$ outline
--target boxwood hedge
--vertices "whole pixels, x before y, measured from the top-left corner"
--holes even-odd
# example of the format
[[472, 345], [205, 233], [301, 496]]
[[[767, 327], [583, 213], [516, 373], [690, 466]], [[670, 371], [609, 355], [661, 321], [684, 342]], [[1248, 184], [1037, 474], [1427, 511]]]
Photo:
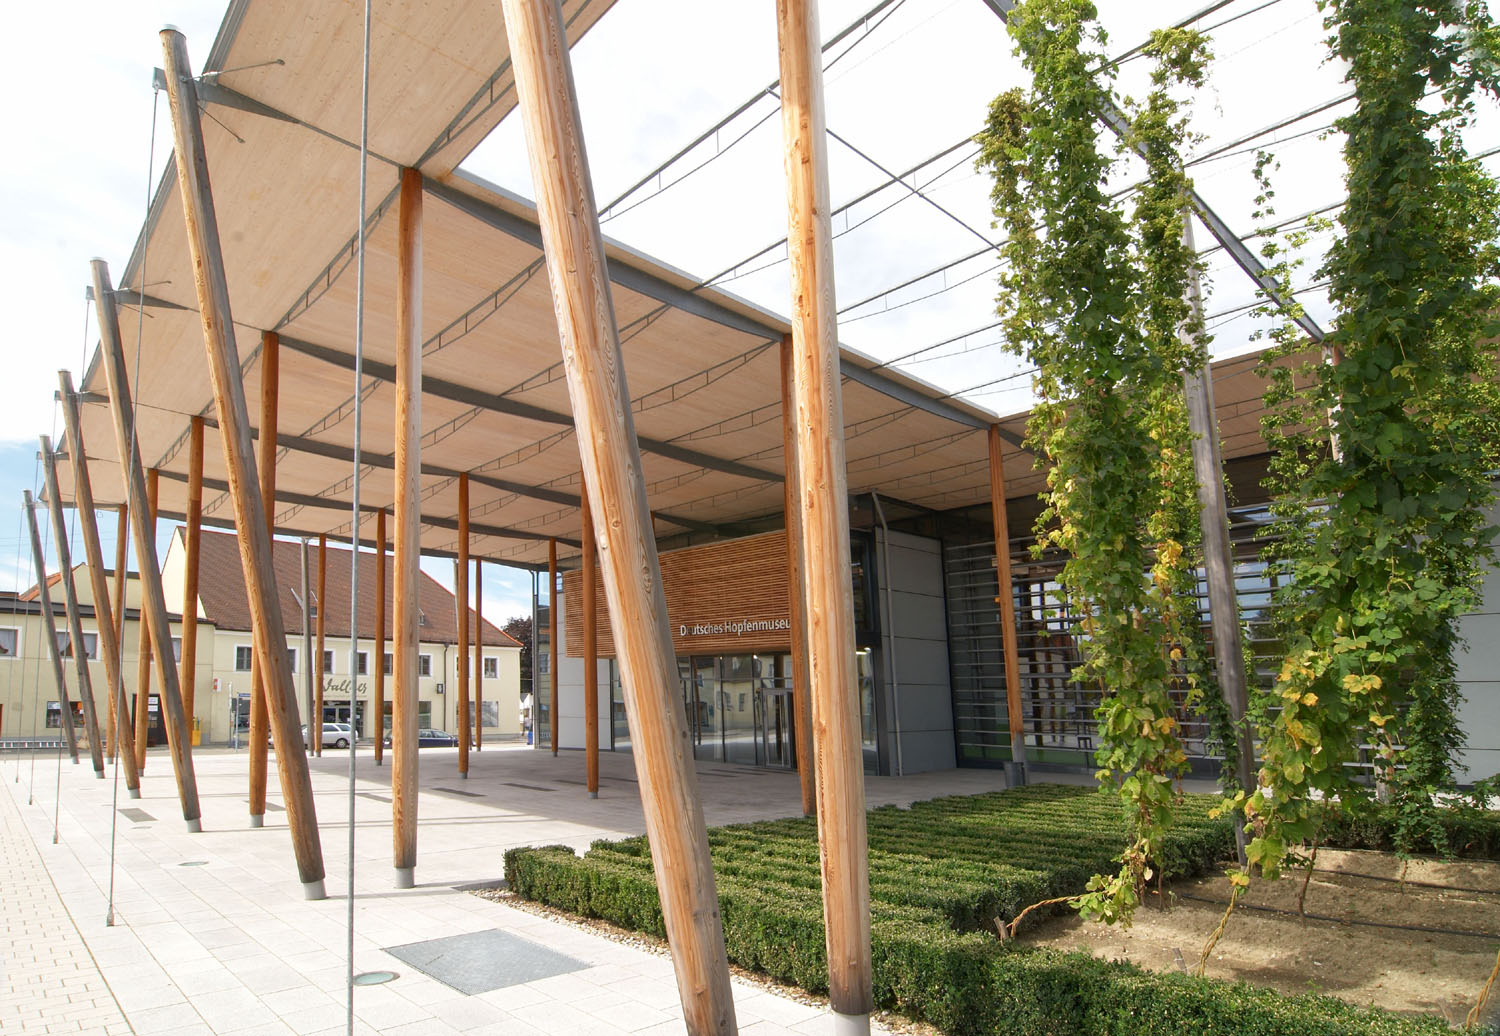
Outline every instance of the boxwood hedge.
[[[1124, 836], [1117, 799], [1088, 789], [1040, 785], [1009, 791], [874, 809], [868, 815], [875, 999], [878, 1005], [930, 1023], [954, 1036], [998, 1032], [1014, 1036], [1206, 1036], [1223, 1032], [1252, 1036], [1415, 1036], [1448, 1032], [1441, 1020], [1404, 1018], [1319, 996], [1285, 996], [1251, 985], [1152, 972], [1079, 954], [1001, 944], [992, 928], [1039, 900], [1078, 892], [1091, 874], [1109, 869]], [[795, 818], [712, 829], [710, 835], [727, 951], [735, 963], [814, 992], [826, 991], [827, 979], [815, 825], [811, 819]], [[665, 933], [645, 838], [596, 842], [582, 858], [565, 846], [517, 849], [505, 853], [505, 872], [511, 890], [528, 899], [661, 937]], [[1191, 877], [1213, 868], [1233, 850], [1229, 822], [1209, 818], [1212, 797], [1187, 799], [1166, 852], [1166, 877]], [[1481, 814], [1460, 824], [1469, 844], [1495, 845], [1496, 818]], [[1380, 846], [1379, 819], [1336, 829], [1339, 841]]]

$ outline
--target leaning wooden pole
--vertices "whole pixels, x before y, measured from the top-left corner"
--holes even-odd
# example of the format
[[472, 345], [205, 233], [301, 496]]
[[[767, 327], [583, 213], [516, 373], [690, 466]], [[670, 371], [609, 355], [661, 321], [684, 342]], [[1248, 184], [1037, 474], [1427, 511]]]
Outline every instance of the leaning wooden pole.
[[40, 442], [50, 514], [68, 625], [68, 634], [76, 669], [78, 696], [82, 705], [85, 729], [94, 771], [99, 779], [104, 779], [104, 759], [87, 652], [83, 634], [66, 521], [62, 506], [56, 467], [56, 459], [49, 436], [41, 436]]
[[788, 243], [792, 312], [796, 429], [806, 608], [811, 620], [808, 639], [819, 829], [831, 1004], [837, 1033], [866, 1033], [873, 1003], [864, 782], [855, 657], [846, 474], [831, 231], [819, 28], [815, 0], [777, 0], [785, 171], [788, 190]]
[[60, 722], [71, 760], [75, 765], [79, 763], [79, 754], [69, 695], [66, 682], [60, 642], [51, 599], [44, 553], [35, 515], [35, 503], [30, 490], [23, 490], [23, 499], [30, 535], [34, 565], [36, 570], [39, 601], [53, 669], [54, 678], [59, 696]]
[[[151, 634], [142, 590], [142, 600], [138, 613], [138, 644], [134, 731], [138, 769], [144, 773], [149, 736], [151, 671], [153, 656]], [[144, 505], [147, 524], [154, 543], [157, 507], [156, 502], [159, 491], [159, 476], [156, 469], [147, 469], [146, 474], [146, 496]], [[138, 578], [142, 578], [144, 563], [137, 543], [137, 560]]]
[[[258, 478], [268, 537], [274, 537], [274, 518], [279, 415], [279, 336], [272, 332], [262, 333], [260, 356], [260, 412]], [[249, 825], [255, 828], [263, 827], [266, 805], [270, 723], [266, 697], [264, 662], [258, 651], [252, 651], [250, 682], [251, 686], [248, 759], [249, 799]], [[277, 735], [278, 757], [286, 752], [300, 749], [300, 730], [297, 741], [285, 742]], [[252, 637], [254, 642], [262, 617], [252, 606], [251, 613]], [[314, 721], [310, 714], [309, 731], [315, 744], [321, 744], [321, 727], [312, 732]], [[309, 671], [317, 675], [321, 666], [308, 659]], [[268, 631], [268, 635], [280, 637], [285, 631], [279, 627]], [[289, 693], [295, 694], [294, 685], [289, 685]], [[275, 593], [274, 577], [270, 585]]]
[[95, 306], [100, 332], [100, 359], [108, 383], [119, 462], [126, 489], [141, 590], [141, 620], [158, 649], [158, 675], [161, 686], [160, 703], [168, 731], [169, 748], [183, 813], [189, 831], [201, 830], [201, 815], [195, 774], [189, 748], [189, 735], [170, 646], [172, 637], [156, 552], [153, 511], [149, 507], [134, 425], [135, 420], [118, 317], [107, 265], [97, 258], [91, 263]]
[[372, 697], [372, 709], [374, 713], [374, 733], [373, 752], [375, 764], [383, 766], [385, 726], [384, 721], [385, 699], [385, 688], [386, 602], [387, 597], [386, 578], [387, 543], [386, 510], [382, 508], [377, 511], [376, 526], [374, 652], [375, 664]]
[[183, 600], [181, 635], [180, 677], [185, 709], [191, 723], [196, 714], [197, 630], [201, 542], [202, 494], [204, 439], [204, 418], [195, 414], [190, 420], [189, 435], [189, 475], [187, 505], [185, 518]]
[[1022, 702], [1017, 627], [1006, 497], [1006, 482], [999, 425], [991, 424], [988, 429], [988, 450], [997, 591], [995, 602], [999, 608], [1012, 765], [1008, 775], [1013, 785], [1027, 783], [1023, 706]]
[[[315, 655], [311, 661], [314, 678], [314, 700], [308, 723], [314, 756], [322, 755], [322, 730], [326, 676], [325, 660], [327, 551], [326, 534], [320, 534], [318, 538], [318, 558], [316, 592], [317, 611], [315, 630]], [[351, 736], [352, 740], [353, 704], [354, 697], [351, 693]]]
[[587, 492], [597, 514], [596, 532], [631, 730], [634, 759], [659, 893], [688, 1034], [733, 1033], [736, 1025], [718, 901], [681, 698], [681, 693], [608, 279], [596, 207], [592, 193], [560, 7], [556, 0], [502, 0], [538, 207], [540, 225]]
[[[117, 520], [116, 557], [114, 571], [114, 601], [113, 610], [116, 644], [124, 646], [124, 627], [127, 608], [128, 553], [129, 534], [128, 505], [121, 503], [116, 508]], [[135, 743], [129, 710], [129, 697], [122, 684], [122, 693], [116, 696], [117, 708], [125, 708], [124, 720], [114, 725], [117, 739], [121, 730], [129, 732], [131, 745]], [[123, 682], [123, 656], [117, 656], [121, 661], [120, 677]], [[132, 761], [131, 770], [137, 769]]]
[[[129, 797], [140, 798], [139, 781], [128, 703], [123, 680], [119, 630], [110, 602], [108, 581], [103, 561], [86, 451], [82, 436], [79, 402], [68, 371], [59, 371], [60, 397], [74, 475], [74, 496], [92, 589], [100, 653], [104, 663], [112, 708], [111, 713], [112, 735], [108, 743], [117, 749]], [[123, 570], [123, 561], [116, 559], [117, 569]], [[122, 544], [127, 537], [123, 530], [119, 535]]]
[[[468, 674], [470, 669], [469, 640], [470, 611], [468, 589], [470, 532], [469, 523], [470, 494], [468, 474], [460, 474], [458, 481], [458, 557], [455, 563], [455, 585], [457, 633], [457, 663], [456, 670], [457, 698], [458, 770], [461, 778], [467, 779], [469, 767], [469, 744], [471, 717]], [[472, 719], [478, 723], [481, 719], [476, 713]]]
[[[284, 633], [285, 627], [275, 580], [272, 545], [263, 498], [256, 483], [248, 414], [234, 338], [234, 329], [200, 123], [196, 89], [183, 36], [171, 28], [162, 32], [166, 79], [172, 117], [179, 193], [182, 199], [190, 254], [233, 506], [245, 584], [252, 611], [261, 618], [254, 654], [261, 658], [271, 727], [278, 743], [286, 748], [300, 743], [300, 723]], [[281, 750], [276, 755], [287, 819], [305, 897], [324, 897], [324, 868], [306, 754], [300, 750]]]
[[816, 812], [815, 757], [812, 747], [812, 723], [807, 645], [808, 626], [803, 575], [806, 566], [804, 557], [798, 471], [795, 411], [795, 386], [792, 337], [786, 334], [781, 341], [780, 358], [784, 451], [784, 500], [789, 598], [791, 674], [794, 721], [794, 739], [803, 815], [810, 816]]
[[418, 793], [418, 595], [420, 536], [422, 214], [423, 202], [422, 173], [410, 168], [401, 171], [398, 210], [396, 310], [395, 519], [392, 776], [393, 856], [396, 888], [413, 887], [417, 845]]
[[[557, 542], [554, 537], [549, 539], [548, 559], [549, 613], [548, 623], [549, 677], [550, 704], [549, 719], [550, 749], [555, 757], [558, 752], [559, 702], [558, 681], [559, 647], [558, 643]], [[533, 675], [537, 667], [533, 661]]]
[[597, 562], [594, 526], [586, 488], [581, 488], [581, 574], [584, 711], [584, 729], [586, 784], [589, 797], [598, 798], [599, 758], [597, 615]]

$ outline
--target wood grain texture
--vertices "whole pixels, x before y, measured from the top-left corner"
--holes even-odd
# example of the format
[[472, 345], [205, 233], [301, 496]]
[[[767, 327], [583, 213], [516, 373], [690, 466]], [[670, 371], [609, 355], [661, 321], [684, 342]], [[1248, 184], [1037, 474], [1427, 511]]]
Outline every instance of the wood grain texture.
[[[123, 503], [117, 506], [117, 529], [113, 612], [115, 627], [115, 638], [117, 645], [123, 646], [124, 624], [127, 600], [126, 591], [129, 536], [128, 505]], [[125, 732], [132, 747], [134, 743], [133, 727], [130, 720], [128, 691], [123, 684], [123, 672], [118, 672], [118, 677], [122, 681], [120, 691], [116, 698], [116, 707], [123, 710], [123, 721], [117, 721], [114, 727], [118, 739], [120, 731]], [[133, 757], [128, 768], [138, 773]], [[122, 654], [116, 654], [117, 662], [123, 658]], [[77, 437], [70, 436], [70, 441], [80, 441]]]
[[991, 424], [987, 433], [992, 519], [997, 580], [997, 595], [994, 602], [999, 606], [1006, 688], [1008, 723], [1013, 759], [1022, 763], [1025, 759], [1024, 722], [1018, 644], [1006, 497], [1006, 479], [1003, 458], [1003, 443], [998, 425]]
[[325, 874], [306, 754], [289, 748], [300, 743], [300, 722], [279, 600], [276, 592], [266, 505], [256, 481], [247, 404], [233, 336], [234, 328], [195, 90], [184, 37], [170, 28], [161, 34], [184, 224], [224, 456], [248, 598], [263, 620], [254, 636], [254, 656], [261, 658], [270, 728], [279, 746], [277, 764], [297, 868], [307, 895], [320, 888]]
[[41, 436], [40, 444], [55, 550], [58, 560], [59, 582], [63, 590], [68, 632], [77, 678], [77, 696], [82, 705], [85, 734], [94, 771], [101, 780], [104, 776], [104, 759], [88, 657], [85, 647], [67, 525], [61, 501], [56, 460], [49, 437]]
[[[110, 748], [118, 748], [127, 791], [139, 796], [139, 775], [135, 763], [134, 739], [121, 671], [120, 640], [115, 612], [111, 609], [107, 576], [104, 566], [86, 450], [82, 435], [82, 421], [70, 374], [65, 370], [59, 372], [60, 394], [74, 476], [73, 492], [92, 590], [100, 655], [104, 663], [110, 699], [110, 735], [105, 739]], [[118, 535], [122, 551], [127, 536], [123, 530]]]
[[786, 530], [785, 550], [790, 627], [791, 677], [796, 728], [794, 738], [803, 814], [808, 817], [816, 812], [815, 772], [811, 738], [810, 674], [808, 669], [806, 608], [802, 575], [805, 565], [802, 553], [801, 513], [796, 501], [800, 498], [796, 436], [794, 357], [792, 337], [786, 334], [780, 344], [781, 401], [785, 476], [783, 502]]
[[51, 597], [45, 555], [35, 515], [35, 503], [30, 490], [23, 490], [23, 505], [26, 513], [32, 551], [33, 564], [36, 572], [39, 601], [48, 648], [47, 654], [51, 661], [54, 680], [59, 702], [61, 727], [71, 760], [75, 765], [79, 763], [79, 752], [70, 699], [66, 683], [64, 665], [59, 647], [59, 637]]
[[386, 510], [382, 508], [377, 511], [376, 518], [375, 614], [374, 669], [372, 708], [374, 715], [374, 758], [377, 765], [383, 764], [384, 746], [385, 673], [384, 659], [386, 642], [387, 560], [387, 543]]
[[321, 733], [324, 711], [324, 691], [327, 680], [324, 661], [325, 655], [325, 604], [327, 573], [327, 545], [325, 533], [318, 536], [318, 559], [316, 593], [317, 610], [314, 657], [308, 661], [313, 666], [314, 680], [314, 701], [308, 725], [314, 753], [317, 757], [322, 755], [322, 738]]
[[[165, 645], [165, 662], [157, 668], [161, 683], [160, 706], [166, 719], [170, 752], [184, 821], [196, 828], [201, 816], [198, 792], [187, 737], [187, 727], [170, 647], [171, 633], [156, 554], [154, 513], [149, 509], [147, 487], [133, 430], [134, 413], [120, 334], [117, 309], [106, 263], [96, 259], [91, 263], [96, 315], [100, 332], [100, 362], [106, 372], [120, 468], [124, 476], [141, 592], [141, 624], [155, 643]], [[137, 760], [145, 742], [137, 726]]]
[[[469, 639], [470, 612], [468, 602], [469, 546], [469, 482], [467, 474], [460, 474], [458, 482], [458, 557], [455, 562], [455, 606], [457, 614], [457, 670], [456, 677], [458, 701], [457, 731], [459, 740], [458, 757], [458, 769], [460, 774], [467, 776], [469, 765], [470, 715], [469, 682], [468, 675], [470, 668]], [[477, 639], [482, 642], [482, 622], [475, 626], [479, 635]], [[482, 717], [476, 714], [476, 721], [482, 724]]]
[[788, 202], [788, 245], [791, 294], [798, 486], [803, 548], [819, 829], [831, 1006], [838, 1014], [867, 1017], [873, 1005], [864, 784], [855, 663], [844, 431], [827, 171], [826, 137], [817, 10], [814, 0], [777, 0], [784, 153]]
[[549, 589], [548, 593], [549, 613], [548, 631], [549, 635], [550, 741], [551, 752], [556, 757], [558, 750], [558, 680], [559, 650], [557, 616], [558, 601], [557, 586], [557, 542], [554, 538], [549, 540], [548, 567]]
[[[149, 730], [149, 697], [151, 682], [151, 670], [153, 654], [150, 627], [143, 598], [139, 611], [138, 626], [138, 651], [135, 708], [135, 740], [138, 770], [144, 773]], [[150, 500], [159, 493], [159, 478], [154, 468], [146, 471], [146, 501], [148, 525], [154, 538], [156, 509]], [[139, 574], [143, 562], [137, 541], [137, 569]]]
[[[279, 336], [268, 331], [262, 335], [260, 355], [260, 399], [257, 474], [268, 536], [274, 535], [273, 517], [276, 504], [276, 471], [280, 402], [280, 351]], [[263, 817], [265, 812], [268, 766], [269, 714], [267, 709], [265, 680], [262, 674], [264, 662], [257, 651], [252, 651], [248, 759], [250, 816]], [[252, 603], [252, 640], [261, 616]], [[283, 631], [267, 631], [273, 635]]]
[[422, 175], [414, 169], [402, 169], [400, 181], [396, 283], [396, 325], [395, 550], [394, 571], [392, 789], [393, 835], [393, 866], [402, 872], [416, 866], [418, 791], [418, 664], [419, 618], [418, 595], [420, 531], [422, 211], [423, 207]]
[[591, 188], [561, 14], [555, 0], [502, 0], [551, 290], [587, 492], [595, 510], [595, 533], [610, 615], [622, 618], [616, 640], [644, 816], [687, 1032], [695, 1036], [736, 1032], [734, 1005], [703, 815], [688, 743], [655, 546], [595, 204]]
[[190, 719], [194, 716], [197, 655], [197, 608], [200, 572], [204, 419], [195, 414], [190, 420], [189, 435], [189, 482], [184, 541], [184, 573], [180, 676], [185, 709]]
[[581, 632], [583, 651], [584, 727], [586, 787], [590, 795], [597, 796], [599, 771], [598, 666], [598, 638], [596, 632], [598, 623], [597, 556], [593, 520], [586, 490], [581, 497], [580, 515], [582, 532], [581, 585], [582, 598]]

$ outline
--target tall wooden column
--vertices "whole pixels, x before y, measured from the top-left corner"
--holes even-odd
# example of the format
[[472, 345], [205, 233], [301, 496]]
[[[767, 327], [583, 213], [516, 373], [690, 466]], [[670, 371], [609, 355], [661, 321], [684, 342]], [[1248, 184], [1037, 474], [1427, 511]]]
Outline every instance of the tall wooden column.
[[[262, 334], [260, 362], [261, 381], [258, 472], [260, 495], [264, 507], [265, 525], [274, 563], [274, 519], [279, 417], [279, 336], [272, 332]], [[252, 651], [250, 682], [251, 688], [249, 727], [249, 823], [252, 828], [263, 827], [265, 813], [268, 767], [269, 715], [267, 706], [264, 662], [257, 651]], [[284, 742], [278, 734], [275, 739], [278, 750], [278, 766], [281, 754], [300, 749], [300, 729], [296, 740]], [[309, 717], [309, 735], [315, 744], [321, 744], [321, 728]], [[256, 639], [261, 616], [251, 609], [252, 638]], [[268, 635], [284, 641], [284, 628], [277, 627], [266, 631]], [[270, 584], [271, 592], [278, 592], [273, 569]], [[320, 660], [311, 672], [319, 673]], [[288, 691], [295, 694], [293, 686], [289, 684]]]
[[[106, 743], [118, 750], [129, 798], [140, 798], [139, 774], [135, 764], [134, 740], [121, 668], [120, 637], [115, 612], [111, 609], [108, 582], [104, 566], [85, 447], [82, 437], [78, 398], [75, 394], [70, 374], [65, 370], [59, 372], [60, 394], [67, 438], [74, 474], [74, 495], [92, 589], [100, 650], [104, 663], [111, 704], [110, 717], [112, 732]], [[122, 529], [118, 537], [122, 546], [127, 536]], [[117, 571], [123, 571], [125, 563], [117, 558]]]
[[93, 767], [98, 778], [104, 779], [104, 760], [88, 658], [82, 628], [66, 522], [61, 501], [55, 458], [49, 437], [43, 435], [40, 440], [50, 513], [68, 624], [68, 633], [76, 668], [78, 696], [82, 704], [84, 721]]
[[595, 204], [592, 193], [564, 29], [557, 0], [502, 0], [538, 207], [539, 219], [587, 493], [602, 521], [596, 530], [626, 701], [645, 822], [687, 1030], [693, 1036], [737, 1031], [718, 903], [666, 609]]
[[776, 0], [782, 92], [782, 120], [788, 195], [788, 242], [792, 311], [798, 487], [802, 526], [805, 599], [810, 622], [808, 642], [819, 828], [831, 1005], [836, 1015], [835, 1032], [866, 1032], [873, 1002], [864, 782], [855, 657], [846, 474], [828, 181], [819, 27], [814, 0]]
[[474, 561], [474, 586], [476, 631], [473, 646], [473, 660], [474, 672], [472, 684], [475, 720], [473, 726], [474, 746], [476, 750], [482, 749], [483, 715], [483, 686], [484, 682], [483, 665], [484, 625], [482, 615], [483, 599], [482, 558], [475, 556]]
[[581, 574], [584, 710], [584, 731], [587, 790], [590, 798], [598, 798], [599, 750], [598, 686], [596, 566], [596, 546], [593, 520], [586, 487], [580, 486], [582, 559]]
[[[467, 474], [460, 474], [458, 482], [458, 556], [455, 566], [455, 587], [457, 622], [457, 661], [456, 672], [457, 694], [458, 769], [461, 777], [467, 780], [469, 767], [470, 708], [468, 673], [470, 668], [469, 641], [470, 611], [468, 593], [469, 553], [469, 480]], [[475, 715], [476, 724], [481, 718]]]
[[997, 590], [995, 602], [999, 607], [1006, 689], [1008, 721], [1013, 765], [1009, 776], [1012, 782], [1024, 784], [1027, 780], [1023, 712], [1016, 617], [1006, 499], [1006, 484], [1002, 451], [1003, 445], [998, 425], [992, 423], [988, 429], [988, 449]]
[[180, 683], [183, 689], [184, 707], [191, 723], [195, 715], [195, 696], [197, 653], [197, 618], [200, 570], [204, 420], [195, 414], [190, 420], [190, 435], [189, 474], [185, 538], [183, 604], [181, 635]]
[[[235, 515], [244, 578], [252, 613], [260, 617], [254, 654], [261, 659], [270, 724], [278, 744], [287, 747], [299, 744], [300, 721], [293, 687], [264, 500], [256, 483], [248, 413], [233, 334], [234, 328], [201, 129], [196, 87], [182, 34], [170, 29], [162, 32], [165, 74], [174, 131], [174, 151], [189, 247], [228, 478]], [[324, 869], [306, 755], [300, 749], [276, 753], [285, 811], [305, 897], [324, 898]]]
[[807, 615], [803, 578], [804, 562], [801, 509], [798, 505], [800, 480], [798, 475], [795, 409], [795, 387], [792, 337], [786, 334], [781, 341], [780, 359], [784, 449], [784, 499], [789, 597], [791, 676], [793, 688], [794, 740], [803, 815], [811, 816], [816, 810], [815, 773], [815, 755], [812, 748], [811, 688], [807, 654]]
[[[135, 741], [138, 771], [144, 772], [149, 735], [149, 704], [153, 647], [144, 598], [144, 562], [137, 531], [136, 555], [138, 576], [142, 581], [142, 600], [138, 615], [138, 656], [135, 713]], [[154, 544], [159, 488], [159, 476], [156, 469], [147, 469], [145, 476], [145, 514], [148, 533]], [[159, 699], [159, 708], [164, 707]]]
[[[326, 610], [325, 604], [327, 560], [326, 533], [318, 536], [318, 561], [316, 599], [317, 603], [315, 660], [313, 658], [314, 688], [314, 701], [308, 724], [314, 754], [319, 757], [322, 753], [322, 727], [324, 712], [324, 694], [326, 681], [325, 652]], [[354, 695], [351, 693], [351, 722], [352, 726]], [[351, 688], [353, 684], [355, 674], [351, 674]]]
[[420, 536], [421, 330], [423, 185], [420, 171], [403, 168], [400, 180], [397, 250], [396, 316], [395, 521], [393, 751], [392, 792], [393, 818], [393, 861], [396, 888], [413, 887], [417, 840], [418, 778], [418, 595]]
[[[117, 529], [113, 611], [116, 643], [123, 649], [125, 616], [127, 608], [128, 556], [129, 529], [128, 505], [123, 503], [117, 506]], [[122, 683], [121, 693], [116, 696], [116, 707], [124, 709], [124, 720], [114, 725], [117, 740], [122, 730], [127, 733], [133, 747], [134, 738], [129, 709], [129, 696]], [[133, 758], [129, 769], [136, 770]], [[123, 655], [117, 655], [123, 666]], [[123, 682], [123, 668], [119, 675]]]
[[60, 721], [71, 760], [75, 765], [80, 763], [76, 732], [73, 721], [70, 697], [66, 686], [65, 671], [51, 598], [44, 553], [35, 515], [35, 503], [30, 490], [23, 490], [23, 499], [30, 535], [34, 565], [36, 570], [39, 601], [44, 620], [43, 625], [47, 638], [57, 691], [59, 695]]
[[[558, 605], [557, 582], [557, 540], [549, 537], [549, 620], [548, 624], [549, 644], [549, 678], [550, 700], [549, 727], [551, 751], [555, 758], [558, 752], [559, 704], [558, 677], [559, 654], [557, 609]], [[533, 675], [537, 669], [533, 660]]]
[[100, 358], [107, 377], [120, 466], [127, 491], [141, 587], [141, 619], [158, 649], [158, 675], [161, 685], [160, 706], [166, 719], [170, 752], [184, 817], [189, 831], [201, 830], [199, 799], [189, 746], [189, 735], [170, 647], [171, 635], [154, 538], [154, 510], [149, 508], [134, 426], [132, 401], [114, 296], [106, 263], [97, 259], [91, 263], [95, 304], [100, 333]]
[[384, 723], [385, 693], [386, 597], [386, 569], [387, 547], [386, 510], [382, 507], [376, 514], [375, 614], [374, 646], [375, 666], [373, 685], [372, 706], [374, 714], [374, 760], [377, 766], [383, 765], [385, 728]]

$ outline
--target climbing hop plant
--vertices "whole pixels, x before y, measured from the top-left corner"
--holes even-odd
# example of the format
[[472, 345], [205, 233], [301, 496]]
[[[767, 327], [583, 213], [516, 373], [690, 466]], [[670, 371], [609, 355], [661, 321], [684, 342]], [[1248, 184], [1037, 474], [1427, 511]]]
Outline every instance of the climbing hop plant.
[[1475, 607], [1482, 564], [1493, 555], [1483, 509], [1494, 499], [1490, 476], [1500, 461], [1496, 355], [1497, 187], [1463, 146], [1480, 94], [1496, 92], [1497, 36], [1482, 3], [1453, 0], [1331, 0], [1323, 4], [1332, 54], [1343, 62], [1356, 95], [1356, 109], [1335, 124], [1345, 136], [1347, 201], [1321, 272], [1337, 314], [1325, 361], [1299, 365], [1288, 357], [1306, 344], [1285, 344], [1268, 396], [1267, 435], [1274, 449], [1273, 483], [1284, 536], [1278, 567], [1286, 585], [1277, 602], [1287, 654], [1261, 722], [1263, 768], [1246, 808], [1254, 821], [1249, 857], [1274, 877], [1294, 846], [1315, 835], [1312, 796], [1338, 796], [1348, 807], [1363, 797], [1347, 770], [1363, 745], [1373, 745], [1378, 780], [1399, 806], [1398, 845], [1434, 829], [1432, 798], [1454, 784], [1452, 756], [1461, 743], [1453, 656], [1459, 616]]
[[1181, 242], [1186, 187], [1178, 153], [1187, 129], [1172, 88], [1201, 85], [1207, 55], [1200, 37], [1180, 30], [1157, 33], [1150, 48], [1158, 63], [1150, 95], [1130, 120], [1129, 144], [1146, 158], [1148, 181], [1129, 216], [1106, 185], [1121, 158], [1100, 148], [1100, 115], [1118, 108], [1094, 5], [1086, 0], [1025, 0], [1010, 13], [1008, 27], [1032, 79], [1031, 91], [1012, 90], [994, 100], [982, 135], [980, 164], [992, 170], [995, 217], [1009, 232], [998, 304], [1010, 347], [1035, 365], [1036, 404], [1027, 435], [1049, 473], [1036, 550], [1058, 549], [1066, 560], [1058, 582], [1084, 656], [1076, 678], [1101, 688], [1099, 778], [1119, 790], [1131, 829], [1118, 874], [1096, 876], [1075, 904], [1086, 916], [1128, 923], [1146, 882], [1160, 872], [1160, 854], [1187, 761], [1171, 687], [1192, 678], [1198, 653], [1192, 555], [1198, 537], [1190, 437], [1182, 396], [1182, 374], [1204, 363], [1203, 331], [1182, 299], [1195, 260]]

